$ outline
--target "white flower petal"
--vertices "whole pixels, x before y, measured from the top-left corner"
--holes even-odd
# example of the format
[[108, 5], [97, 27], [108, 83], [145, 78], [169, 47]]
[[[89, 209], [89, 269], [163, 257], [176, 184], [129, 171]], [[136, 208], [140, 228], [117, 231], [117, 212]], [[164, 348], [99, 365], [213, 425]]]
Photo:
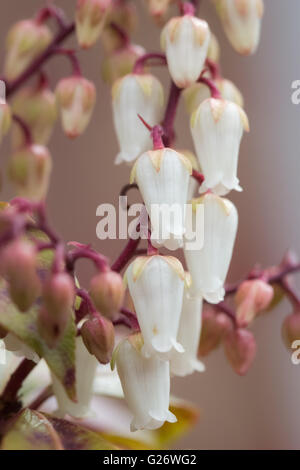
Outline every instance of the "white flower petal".
[[209, 193], [199, 199], [199, 203], [204, 203], [204, 244], [202, 250], [189, 250], [185, 249], [185, 256], [188, 268], [192, 278], [192, 291], [193, 295], [199, 295], [204, 297], [210, 303], [218, 303], [224, 299], [224, 283], [226, 278], [230, 263], [238, 225], [238, 216], [236, 208], [229, 200], [221, 198], [213, 194]]
[[169, 362], [161, 360], [155, 357], [145, 358], [127, 339], [120, 344], [116, 360], [118, 373], [121, 381], [126, 401], [134, 417], [131, 424], [131, 431], [142, 429], [156, 429], [162, 426], [165, 421], [175, 422], [176, 418], [169, 410], [170, 383]]

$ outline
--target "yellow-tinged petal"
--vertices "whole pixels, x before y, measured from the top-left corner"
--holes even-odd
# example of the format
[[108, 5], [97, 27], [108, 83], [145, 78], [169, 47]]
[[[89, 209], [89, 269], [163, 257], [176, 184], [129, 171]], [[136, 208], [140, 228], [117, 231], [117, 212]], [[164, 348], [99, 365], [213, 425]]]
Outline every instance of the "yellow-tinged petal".
[[136, 258], [133, 263], [132, 274], [134, 282], [136, 282], [142, 274], [144, 270], [148, 263], [152, 260], [152, 256], [143, 256]]
[[239, 107], [239, 111], [240, 115], [244, 130], [247, 132], [251, 131], [250, 130], [250, 128], [249, 121], [247, 115], [243, 109]]
[[171, 256], [162, 256], [162, 259], [168, 263], [171, 268], [175, 271], [182, 280], [185, 280], [185, 272], [181, 262], [176, 258]]
[[213, 117], [215, 122], [217, 123], [221, 118], [224, 112], [227, 103], [225, 100], [219, 99], [210, 99], [210, 104]]

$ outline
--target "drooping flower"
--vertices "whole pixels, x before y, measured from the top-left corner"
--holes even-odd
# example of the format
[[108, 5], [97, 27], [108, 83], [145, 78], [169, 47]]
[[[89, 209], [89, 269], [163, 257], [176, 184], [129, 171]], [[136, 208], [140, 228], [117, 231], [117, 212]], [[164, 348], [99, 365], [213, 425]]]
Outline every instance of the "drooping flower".
[[[196, 110], [203, 101], [210, 98], [210, 93], [209, 89], [205, 84], [201, 83], [196, 83], [184, 90], [183, 94], [187, 111], [191, 114]], [[242, 94], [232, 81], [223, 78], [219, 78], [215, 80], [216, 86], [221, 94], [221, 95], [224, 100], [231, 101], [236, 104], [242, 108], [244, 105], [244, 100]]]
[[48, 26], [31, 19], [20, 21], [13, 26], [8, 33], [6, 43], [6, 53], [4, 69], [5, 78], [9, 80], [13, 80], [18, 77], [43, 50], [48, 46], [52, 39], [52, 33]]
[[112, 4], [112, 0], [78, 0], [77, 2], [75, 22], [76, 22], [76, 32], [79, 45], [83, 48], [88, 48], [94, 45], [97, 41], [105, 24], [109, 10]]
[[300, 338], [300, 315], [298, 310], [296, 310], [296, 311], [288, 315], [285, 319], [282, 326], [282, 336], [284, 343], [288, 350], [290, 350], [293, 346], [294, 341], [298, 341]]
[[52, 161], [51, 156], [47, 148], [43, 146], [34, 144], [22, 148], [12, 155], [9, 165], [9, 176], [16, 189], [18, 196], [27, 198], [33, 201], [40, 201], [46, 198], [48, 190], [50, 177], [52, 169]]
[[211, 34], [210, 41], [207, 54], [207, 59], [209, 59], [214, 62], [219, 62], [220, 58], [220, 46], [217, 38], [212, 32]]
[[161, 23], [164, 19], [173, 0], [145, 0], [146, 5], [147, 3], [149, 13], [154, 19], [156, 22]]
[[185, 273], [181, 264], [176, 258], [167, 256], [154, 255], [150, 256], [139, 257], [131, 263], [126, 272], [126, 277], [129, 289], [134, 305], [144, 341], [144, 345], [142, 351], [145, 356], [155, 355], [163, 359], [168, 359], [174, 350], [183, 352], [183, 348], [177, 341], [177, 336], [183, 299]]
[[224, 30], [233, 48], [239, 53], [245, 55], [253, 54], [256, 50], [259, 43], [261, 27], [261, 23], [264, 11], [264, 5], [263, 0], [215, 0], [217, 11], [223, 25]]
[[177, 421], [176, 417], [169, 410], [170, 381], [169, 362], [161, 360], [155, 357], [146, 358], [141, 354], [142, 340], [140, 333], [123, 341], [119, 345], [116, 352], [116, 364], [126, 401], [130, 410], [134, 416], [131, 425], [131, 431], [146, 429], [156, 429], [160, 427], [167, 421], [173, 423]]
[[112, 89], [113, 103], [113, 110], [114, 124], [120, 147], [120, 151], [116, 159], [116, 163], [127, 162], [132, 162], [142, 153], [152, 148], [152, 142], [149, 131], [140, 120], [138, 114], [151, 126], [158, 124], [162, 117], [163, 111], [164, 97], [162, 85], [153, 75], [147, 74], [143, 75], [139, 74], [129, 74], [124, 77], [116, 81]]
[[72, 76], [62, 79], [58, 84], [56, 90], [56, 94], [61, 113], [61, 116], [63, 128], [68, 137], [75, 138], [83, 133], [89, 124], [96, 101], [96, 88], [92, 82], [80, 76]]
[[183, 353], [174, 352], [171, 358], [170, 364], [171, 374], [179, 376], [184, 376], [191, 374], [195, 371], [202, 372], [205, 370], [204, 364], [197, 359], [198, 350], [201, 332], [202, 320], [202, 301], [201, 297], [191, 297], [187, 288], [184, 294], [183, 304], [180, 321], [177, 339], [184, 349]]
[[176, 85], [180, 88], [185, 88], [197, 81], [202, 71], [207, 55], [210, 39], [210, 32], [208, 24], [205, 21], [188, 14], [181, 17], [172, 18], [166, 25], [163, 30], [161, 36], [161, 48], [165, 51], [167, 59], [169, 71], [172, 78]]
[[248, 119], [243, 109], [234, 103], [226, 100], [210, 98], [201, 103], [191, 116], [191, 131], [197, 155], [205, 180], [200, 189], [201, 192], [205, 192], [209, 189], [222, 196], [225, 195], [233, 189], [241, 191], [237, 174], [238, 159], [240, 143], [244, 130], [249, 132], [249, 126]]
[[183, 155], [169, 148], [161, 148], [161, 149], [149, 151], [139, 157], [134, 166], [131, 175], [131, 183], [136, 181], [143, 197], [151, 221], [152, 229], [151, 239], [156, 246], [163, 245], [169, 249], [175, 249], [182, 246], [183, 236], [185, 232], [185, 205], [187, 201], [189, 184], [189, 177], [192, 172], [192, 166], [189, 160]]
[[199, 348], [199, 356], [204, 357], [214, 350], [219, 347], [224, 336], [232, 327], [232, 323], [228, 316], [221, 312], [216, 311], [214, 306], [209, 304], [205, 304], [202, 313], [202, 325], [200, 341]]
[[107, 25], [102, 32], [100, 38], [103, 45], [107, 52], [110, 52], [124, 45], [124, 37], [114, 28], [109, 25], [114, 24], [121, 27], [125, 34], [129, 34], [133, 33], [136, 28], [138, 21], [137, 9], [134, 0], [126, 0], [124, 3], [124, 0], [113, 0], [106, 20]]
[[197, 206], [203, 204], [204, 208], [204, 243], [202, 249], [188, 249], [187, 242], [185, 245], [185, 256], [188, 268], [192, 278], [192, 294], [201, 296], [210, 303], [218, 303], [223, 300], [225, 292], [224, 287], [224, 282], [229, 268], [238, 225], [238, 215], [235, 206], [228, 200], [211, 193], [208, 193], [200, 198], [192, 201], [193, 205], [193, 217], [196, 217], [196, 213]]
[[81, 338], [82, 337], [76, 337], [76, 344], [75, 361], [76, 371], [76, 381], [77, 403], [70, 400], [61, 384], [54, 374], [51, 373], [53, 390], [58, 404], [58, 410], [57, 414], [63, 417], [69, 415], [78, 418], [82, 418], [88, 414], [93, 392], [93, 384], [98, 364], [98, 362], [96, 358], [88, 352]]
[[[33, 140], [36, 144], [45, 145], [49, 142], [57, 116], [57, 110], [55, 94], [46, 86], [42, 86], [38, 85], [37, 87], [28, 87], [23, 89], [17, 94], [12, 103], [12, 111], [18, 116], [29, 126]], [[12, 144], [14, 149], [20, 149], [25, 143], [24, 136], [18, 125], [13, 125]]]

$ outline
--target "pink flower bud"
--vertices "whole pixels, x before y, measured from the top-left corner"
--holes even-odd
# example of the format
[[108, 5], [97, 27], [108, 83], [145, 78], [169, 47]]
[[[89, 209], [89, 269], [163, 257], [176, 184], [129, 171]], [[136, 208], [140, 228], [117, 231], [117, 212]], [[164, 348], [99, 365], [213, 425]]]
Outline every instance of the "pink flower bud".
[[51, 314], [56, 316], [65, 313], [63, 312], [72, 308], [74, 302], [75, 294], [74, 282], [70, 276], [66, 273], [59, 273], [53, 275], [47, 279], [43, 287], [43, 297], [45, 304], [46, 308]]
[[129, 44], [130, 45], [117, 49], [109, 54], [102, 64], [102, 75], [104, 80], [108, 83], [112, 85], [117, 79], [123, 77], [128, 74], [132, 72], [135, 63], [138, 58], [145, 54], [145, 49], [138, 45]]
[[6, 43], [6, 55], [4, 68], [5, 78], [9, 80], [13, 80], [18, 77], [39, 54], [48, 46], [52, 39], [52, 34], [50, 29], [44, 24], [40, 24], [34, 20], [30, 19], [28, 20], [23, 20], [15, 24], [8, 33]]
[[46, 343], [50, 349], [55, 348], [58, 342], [62, 337], [64, 333], [70, 317], [70, 310], [65, 310], [59, 315], [53, 315], [51, 311], [50, 313], [45, 307], [41, 307], [38, 313], [37, 324], [38, 329], [39, 333]]
[[12, 242], [1, 252], [1, 261], [5, 275], [5, 276], [9, 283], [10, 296], [19, 309], [24, 312], [28, 310], [35, 301], [39, 294], [41, 285], [36, 270], [36, 252], [33, 245], [26, 241], [18, 239], [18, 240]]
[[16, 189], [17, 195], [34, 201], [39, 201], [44, 200], [47, 194], [52, 167], [52, 163], [51, 156], [47, 148], [43, 146], [34, 144], [25, 147], [16, 152], [11, 158], [9, 166], [9, 176]]
[[146, 0], [146, 3], [148, 7], [149, 13], [154, 19], [156, 22], [160, 23], [164, 20], [170, 6], [173, 1], [174, 0]]
[[225, 353], [229, 362], [236, 373], [240, 375], [245, 375], [248, 371], [253, 361], [256, 354], [256, 343], [255, 339], [253, 335], [250, 331], [243, 329], [236, 329], [228, 332], [225, 337], [223, 341]]
[[103, 28], [110, 8], [112, 4], [112, 0], [78, 0], [76, 10], [76, 31], [79, 44], [82, 48], [88, 48], [95, 44], [99, 37]]
[[198, 352], [201, 357], [207, 356], [208, 354], [219, 346], [223, 336], [227, 331], [231, 329], [231, 321], [225, 314], [221, 313], [217, 313], [211, 306], [205, 305], [202, 316], [202, 328], [200, 340], [199, 350]]
[[239, 288], [235, 297], [235, 301], [237, 305], [237, 320], [240, 327], [245, 327], [249, 325], [254, 319], [256, 315], [266, 309], [270, 304], [273, 298], [274, 294], [273, 288], [269, 284], [262, 280], [244, 281]]
[[300, 316], [299, 312], [294, 312], [286, 317], [283, 323], [282, 328], [282, 334], [283, 340], [285, 344], [288, 349], [291, 349], [293, 342], [297, 340], [300, 340]]
[[86, 321], [81, 328], [81, 335], [85, 345], [90, 354], [94, 355], [101, 364], [105, 364], [109, 363], [112, 357], [115, 339], [114, 328], [113, 324], [110, 321], [98, 314], [95, 314], [91, 319]]
[[0, 142], [1, 144], [3, 138], [7, 133], [8, 132], [11, 125], [11, 111], [9, 106], [4, 100], [0, 99]]
[[[46, 86], [38, 86], [36, 87], [28, 87], [21, 90], [13, 100], [12, 107], [13, 112], [23, 120], [30, 129], [33, 140], [36, 144], [45, 145], [49, 142], [57, 116], [57, 112], [56, 99], [54, 93]], [[13, 125], [12, 140], [13, 149], [18, 149], [22, 147], [26, 144], [22, 131], [18, 125]]]
[[99, 311], [105, 316], [113, 320], [120, 310], [123, 302], [125, 289], [124, 288], [122, 277], [118, 273], [111, 271], [98, 274], [92, 278], [90, 286], [90, 294], [93, 301], [98, 311]]
[[62, 79], [58, 84], [56, 90], [56, 94], [61, 113], [62, 125], [64, 130], [68, 137], [75, 138], [83, 133], [89, 124], [96, 101], [96, 90], [94, 84], [81, 76], [72, 76]]

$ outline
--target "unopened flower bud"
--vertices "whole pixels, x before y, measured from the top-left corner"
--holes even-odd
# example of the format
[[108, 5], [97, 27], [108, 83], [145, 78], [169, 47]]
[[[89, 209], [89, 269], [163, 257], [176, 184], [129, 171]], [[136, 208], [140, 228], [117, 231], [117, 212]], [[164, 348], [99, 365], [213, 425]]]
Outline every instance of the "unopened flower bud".
[[40, 201], [46, 198], [48, 190], [50, 177], [52, 169], [52, 161], [51, 156], [47, 148], [43, 146], [34, 144], [23, 148], [16, 152], [11, 158], [9, 165], [9, 176], [16, 189], [17, 195], [34, 201]]
[[150, 74], [129, 74], [114, 83], [112, 90], [114, 123], [120, 147], [120, 151], [116, 159], [116, 163], [127, 162], [131, 162], [144, 152], [151, 149], [153, 145], [149, 131], [140, 120], [138, 114], [151, 126], [158, 124], [161, 120], [163, 113], [164, 97], [162, 85], [157, 78]]
[[6, 55], [4, 69], [6, 79], [13, 80], [19, 76], [42, 51], [48, 46], [52, 39], [52, 33], [48, 26], [41, 24], [34, 20], [24, 20], [17, 23], [11, 28], [8, 34], [6, 44]]
[[[136, 181], [140, 190], [148, 212], [151, 221], [152, 229], [151, 239], [155, 246], [164, 246], [172, 250], [179, 248], [183, 243], [183, 238], [185, 231], [185, 212], [188, 195], [189, 183], [190, 176], [192, 172], [192, 166], [189, 160], [183, 155], [170, 148], [163, 148], [161, 149], [148, 151], [140, 156], [137, 160], [132, 170], [130, 182]], [[175, 208], [176, 213], [171, 211]]]
[[33, 245], [26, 241], [18, 239], [10, 243], [1, 253], [1, 261], [5, 275], [5, 276], [9, 283], [9, 289], [12, 300], [22, 312], [27, 311], [33, 304], [40, 293], [41, 286], [39, 278], [36, 271], [36, 264], [37, 260], [36, 255], [36, 251]]
[[94, 84], [88, 80], [80, 76], [72, 76], [61, 80], [58, 84], [56, 90], [56, 94], [61, 113], [62, 125], [64, 130], [68, 137], [74, 138], [82, 134], [89, 124], [96, 101], [96, 90]]
[[185, 16], [172, 18], [163, 29], [161, 37], [161, 47], [166, 53], [169, 71], [172, 78], [176, 85], [181, 88], [185, 88], [197, 81], [202, 71], [207, 55], [210, 38], [210, 32], [208, 24], [204, 21], [197, 18], [189, 14], [183, 15]]
[[[205, 85], [201, 83], [196, 83], [186, 89], [183, 94], [187, 111], [191, 114], [197, 109], [202, 102], [210, 98], [210, 93], [209, 88]], [[230, 80], [219, 78], [215, 80], [216, 86], [221, 94], [221, 95], [224, 100], [231, 101], [236, 104], [242, 108], [244, 105], [244, 100], [242, 95], [238, 88]]]
[[286, 317], [283, 323], [282, 328], [282, 336], [284, 343], [289, 350], [291, 349], [294, 342], [295, 341], [300, 341], [300, 316], [299, 312], [294, 312]]
[[2, 99], [0, 99], [0, 142], [1, 144], [3, 138], [7, 133], [8, 132], [11, 125], [11, 113], [10, 106]]
[[264, 5], [263, 0], [215, 0], [217, 11], [223, 25], [224, 30], [230, 43], [237, 52], [244, 55], [249, 55], [254, 53], [257, 49], [260, 37], [261, 23], [264, 11]]
[[119, 312], [122, 306], [125, 291], [122, 278], [119, 274], [113, 271], [106, 271], [98, 274], [92, 278], [90, 286], [90, 295], [98, 311], [108, 318], [113, 319]]
[[250, 280], [242, 283], [239, 288], [235, 297], [235, 302], [237, 306], [237, 320], [240, 327], [246, 327], [252, 322], [257, 314], [268, 308], [274, 296], [274, 291], [272, 286], [262, 280]]
[[249, 125], [247, 116], [242, 108], [232, 102], [221, 99], [210, 98], [201, 103], [191, 116], [191, 130], [196, 151], [205, 180], [200, 189], [202, 193], [210, 189], [218, 195], [226, 195], [229, 191], [233, 190], [242, 191], [237, 176], [237, 172], [239, 149], [244, 130], [249, 132]]
[[72, 308], [74, 301], [75, 293], [74, 282], [68, 273], [58, 273], [50, 276], [45, 282], [43, 288], [43, 299], [47, 310], [53, 315], [60, 315], [64, 313], [64, 311], [69, 310]]
[[223, 343], [226, 356], [234, 371], [239, 375], [245, 375], [248, 371], [252, 364], [255, 357], [257, 348], [255, 339], [253, 335], [250, 331], [243, 329], [233, 329], [226, 334], [223, 340]]
[[204, 357], [214, 350], [219, 346], [224, 335], [231, 327], [231, 321], [225, 314], [216, 312], [211, 306], [205, 305], [202, 315], [202, 328], [200, 340], [199, 348], [198, 352], [200, 357]]
[[182, 308], [184, 288], [186, 277], [183, 267], [179, 260], [173, 257], [167, 256], [154, 255], [136, 258], [129, 266], [126, 272], [126, 277], [130, 294], [131, 294], [144, 341], [143, 354], [148, 357], [154, 355], [164, 360], [169, 359], [174, 351], [183, 352], [184, 350], [182, 346], [177, 340], [180, 317]]
[[238, 213], [233, 203], [212, 193], [208, 193], [198, 199], [192, 200], [192, 205], [193, 227], [196, 227], [197, 218], [199, 209], [203, 210], [204, 230], [203, 246], [198, 248], [192, 246], [190, 248], [188, 239], [185, 244], [184, 251], [185, 257], [189, 271], [192, 277], [192, 290], [194, 295], [202, 296], [207, 302], [215, 304], [221, 302], [224, 298], [225, 291], [224, 284], [230, 264], [238, 226]]
[[148, 7], [149, 13], [152, 16], [156, 22], [161, 23], [164, 19], [173, 0], [145, 0]]
[[81, 328], [81, 335], [84, 343], [86, 347], [90, 354], [94, 355], [101, 364], [106, 364], [111, 361], [115, 338], [114, 330], [114, 326], [110, 321], [98, 314], [96, 314], [90, 319], [85, 322]]
[[155, 357], [145, 358], [141, 352], [143, 341], [140, 333], [122, 341], [118, 346], [116, 352], [116, 363], [125, 398], [129, 408], [133, 415], [133, 419], [130, 426], [131, 431], [146, 429], [152, 430], [160, 428], [166, 421], [173, 423], [177, 421], [175, 415], [169, 411], [170, 389], [170, 377], [169, 362], [161, 360]]
[[[33, 140], [36, 144], [45, 145], [49, 142], [57, 116], [57, 111], [55, 94], [46, 86], [39, 86], [35, 87], [28, 87], [21, 90], [13, 100], [12, 107], [13, 112], [23, 120], [27, 125], [31, 132]], [[24, 134], [18, 125], [13, 125], [12, 144], [14, 149], [18, 149], [25, 145]]]
[[136, 28], [137, 22], [138, 21], [137, 12], [134, 0], [127, 0], [125, 3], [124, 0], [113, 0], [112, 4], [107, 17], [106, 23], [107, 25], [102, 32], [101, 37], [101, 41], [108, 53], [109, 52], [115, 50], [123, 46], [124, 42], [124, 39], [115, 29], [110, 27], [110, 24], [115, 24], [121, 27], [125, 34], [129, 34], [133, 32]]
[[46, 343], [50, 349], [55, 348], [57, 344], [62, 337], [64, 333], [70, 317], [71, 311], [67, 310], [62, 311], [58, 316], [49, 311], [46, 307], [42, 306], [38, 312], [37, 323], [39, 333]]
[[109, 54], [106, 59], [103, 60], [102, 67], [102, 75], [104, 80], [108, 83], [112, 85], [116, 80], [123, 77], [128, 74], [132, 72], [134, 65], [138, 58], [145, 54], [145, 49], [139, 45], [129, 44], [124, 47], [116, 49]]
[[97, 41], [105, 24], [106, 19], [110, 8], [112, 4], [112, 0], [78, 0], [76, 10], [76, 31], [79, 44], [82, 48], [88, 48], [94, 45]]

